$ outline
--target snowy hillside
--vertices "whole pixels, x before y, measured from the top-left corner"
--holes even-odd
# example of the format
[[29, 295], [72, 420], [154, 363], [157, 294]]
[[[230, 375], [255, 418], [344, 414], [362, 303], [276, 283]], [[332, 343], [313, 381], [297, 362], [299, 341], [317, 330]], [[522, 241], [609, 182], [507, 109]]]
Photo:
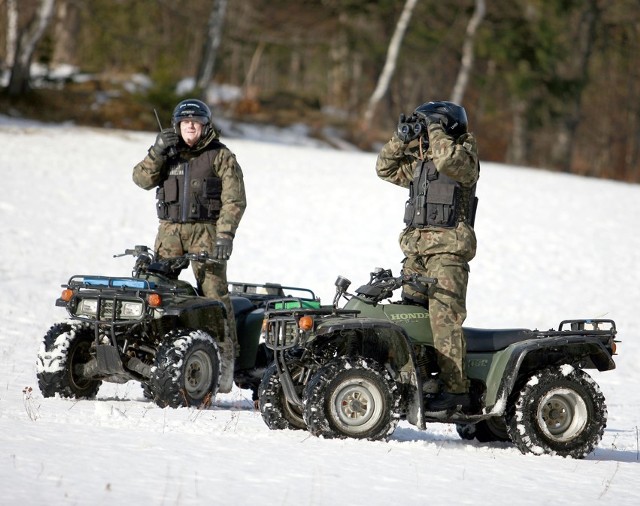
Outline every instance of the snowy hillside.
[[[93, 401], [43, 398], [36, 385], [35, 360], [40, 341], [51, 324], [65, 318], [65, 311], [53, 305], [62, 285], [73, 274], [129, 275], [132, 259], [112, 257], [137, 244], [153, 245], [157, 225], [153, 192], [142, 191], [131, 181], [131, 170], [156, 137], [151, 133], [40, 125], [0, 118], [0, 173], [4, 197], [0, 198], [0, 449], [0, 504], [269, 505], [505, 504], [534, 505], [639, 504], [640, 344], [637, 316], [640, 303], [640, 186], [483, 163], [478, 190], [480, 201], [476, 229], [480, 248], [471, 266], [467, 326], [551, 328], [568, 318], [607, 317], [617, 321], [620, 340], [616, 371], [592, 373], [607, 399], [609, 421], [601, 446], [584, 460], [523, 456], [511, 445], [462, 441], [450, 425], [430, 425], [425, 432], [402, 422], [389, 442], [321, 440], [299, 431], [269, 431], [250, 401], [250, 392], [238, 390], [218, 398], [211, 410], [162, 409], [144, 400], [138, 384], [105, 385]], [[338, 152], [306, 141], [297, 145], [262, 141], [258, 130], [250, 136], [223, 138], [243, 167], [249, 206], [239, 229], [229, 267], [229, 280], [280, 283], [311, 288], [327, 303], [332, 300], [334, 279], [340, 274], [361, 285], [375, 266], [390, 268], [398, 274], [402, 257], [396, 240], [401, 230], [405, 191], [375, 177], [375, 153]]]

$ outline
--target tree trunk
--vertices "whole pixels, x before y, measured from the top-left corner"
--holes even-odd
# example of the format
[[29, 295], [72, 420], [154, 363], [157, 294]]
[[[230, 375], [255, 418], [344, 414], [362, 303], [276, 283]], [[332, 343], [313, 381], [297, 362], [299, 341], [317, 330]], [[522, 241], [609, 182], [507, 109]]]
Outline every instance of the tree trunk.
[[461, 104], [467, 87], [474, 62], [474, 40], [478, 29], [484, 17], [486, 10], [485, 0], [475, 0], [475, 7], [474, 12], [467, 26], [465, 38], [463, 45], [461, 64], [456, 81], [451, 96], [451, 102]]
[[215, 64], [219, 47], [221, 43], [224, 21], [228, 0], [214, 0], [212, 9], [209, 20], [207, 36], [203, 47], [202, 56], [196, 79], [196, 87], [201, 90], [205, 90], [214, 75]]
[[551, 149], [551, 162], [553, 166], [565, 172], [571, 172], [576, 133], [582, 114], [582, 94], [589, 81], [588, 69], [591, 58], [596, 26], [601, 15], [596, 0], [590, 0], [584, 10], [574, 46], [575, 52], [571, 58], [574, 63], [571, 77], [579, 82], [579, 87], [568, 102], [563, 124], [559, 128], [560, 132]]
[[326, 104], [338, 110], [343, 110], [347, 108], [349, 88], [349, 68], [348, 63], [349, 55], [348, 38], [346, 29], [349, 19], [345, 12], [341, 12], [339, 16], [335, 36], [332, 38], [329, 53], [330, 68], [327, 77], [327, 85], [328, 95], [325, 101]]
[[78, 8], [75, 1], [71, 0], [58, 0], [58, 4], [55, 23], [54, 47], [52, 59], [52, 64], [63, 64], [76, 65], [76, 58], [77, 35], [80, 27]]
[[27, 25], [24, 31], [19, 35], [15, 53], [15, 59], [13, 63], [11, 75], [8, 87], [8, 92], [9, 96], [19, 96], [29, 91], [30, 67], [33, 54], [46, 29], [52, 20], [54, 11], [55, 0], [40, 0], [37, 11]]
[[389, 45], [385, 64], [379, 78], [375, 89], [368, 102], [363, 118], [364, 127], [367, 127], [371, 122], [378, 104], [387, 91], [396, 67], [398, 57], [401, 44], [405, 33], [412, 16], [413, 11], [418, 0], [406, 0], [403, 10], [397, 24]]
[[6, 57], [4, 65], [6, 69], [10, 69], [14, 64], [18, 33], [18, 15], [17, 0], [7, 0], [7, 22], [6, 45]]
[[506, 162], [511, 164], [520, 165], [526, 165], [528, 157], [527, 141], [528, 135], [528, 128], [526, 118], [526, 112], [529, 106], [524, 99], [513, 98], [512, 103], [512, 130], [511, 141], [506, 156]]
[[254, 90], [255, 86], [254, 82], [260, 62], [263, 53], [265, 48], [266, 44], [262, 39], [258, 44], [252, 56], [245, 78], [243, 85], [243, 91], [245, 96], [249, 95], [252, 99], [257, 97], [253, 96], [251, 90]]

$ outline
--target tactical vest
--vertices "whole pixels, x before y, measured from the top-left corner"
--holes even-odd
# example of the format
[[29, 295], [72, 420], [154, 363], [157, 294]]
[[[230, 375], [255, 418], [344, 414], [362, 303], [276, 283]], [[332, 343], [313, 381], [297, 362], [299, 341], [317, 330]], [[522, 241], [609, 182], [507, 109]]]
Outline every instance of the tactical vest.
[[222, 181], [214, 171], [212, 163], [222, 144], [215, 143], [212, 148], [189, 160], [182, 159], [179, 155], [168, 160], [168, 176], [156, 191], [157, 204], [156, 204], [158, 219], [179, 223], [200, 222], [216, 222], [220, 213], [221, 203]]
[[473, 226], [477, 204], [477, 199], [475, 195], [476, 184], [469, 188], [464, 187], [458, 182], [437, 170], [432, 160], [424, 160], [417, 164], [414, 173], [414, 178], [410, 185], [410, 196], [405, 207], [404, 223], [408, 226], [422, 228], [430, 226], [449, 228], [453, 228], [460, 222], [465, 222]]

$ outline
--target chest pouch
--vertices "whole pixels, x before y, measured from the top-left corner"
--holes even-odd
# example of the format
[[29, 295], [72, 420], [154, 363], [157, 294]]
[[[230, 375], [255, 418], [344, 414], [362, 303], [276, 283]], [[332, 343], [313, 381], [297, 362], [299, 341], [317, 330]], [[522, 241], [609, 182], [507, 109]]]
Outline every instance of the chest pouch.
[[156, 208], [158, 218], [164, 220], [179, 221], [180, 217], [180, 196], [183, 179], [178, 176], [171, 175], [165, 180], [162, 186], [159, 186], [156, 191]]
[[445, 175], [438, 172], [433, 161], [424, 161], [417, 165], [414, 174], [414, 179], [410, 185], [410, 197], [405, 206], [405, 213], [404, 220], [406, 225], [421, 228], [432, 226], [449, 228], [455, 227], [458, 220], [457, 211], [460, 192], [459, 183]]

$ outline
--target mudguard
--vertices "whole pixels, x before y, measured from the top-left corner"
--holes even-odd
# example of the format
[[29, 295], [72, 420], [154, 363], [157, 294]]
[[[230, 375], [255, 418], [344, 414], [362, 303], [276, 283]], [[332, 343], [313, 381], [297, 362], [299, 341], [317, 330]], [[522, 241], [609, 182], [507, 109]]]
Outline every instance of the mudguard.
[[313, 341], [307, 344], [315, 353], [322, 354], [322, 350], [335, 349], [337, 355], [348, 356], [352, 354], [373, 359], [387, 368], [403, 391], [392, 394], [403, 396], [402, 409], [409, 422], [423, 429], [425, 429], [422, 380], [419, 376], [414, 352], [409, 338], [402, 328], [386, 320], [371, 318], [356, 317], [335, 319], [322, 323], [317, 327]]
[[227, 316], [225, 307], [222, 302], [212, 299], [200, 297], [182, 299], [166, 308], [165, 315], [179, 318], [179, 327], [204, 330], [208, 333], [217, 341], [221, 357], [221, 372], [219, 392], [226, 393], [231, 391], [233, 384], [233, 380], [235, 352], [233, 341], [225, 338], [228, 334], [226, 320]]
[[578, 335], [572, 335], [564, 337], [545, 337], [528, 340], [513, 344], [494, 355], [486, 380], [485, 413], [503, 414], [506, 408], [507, 399], [512, 392], [519, 378], [527, 378], [534, 371], [539, 370], [547, 366], [566, 363], [579, 365], [580, 368], [596, 368], [601, 371], [615, 369], [615, 363], [604, 345], [597, 337]]

